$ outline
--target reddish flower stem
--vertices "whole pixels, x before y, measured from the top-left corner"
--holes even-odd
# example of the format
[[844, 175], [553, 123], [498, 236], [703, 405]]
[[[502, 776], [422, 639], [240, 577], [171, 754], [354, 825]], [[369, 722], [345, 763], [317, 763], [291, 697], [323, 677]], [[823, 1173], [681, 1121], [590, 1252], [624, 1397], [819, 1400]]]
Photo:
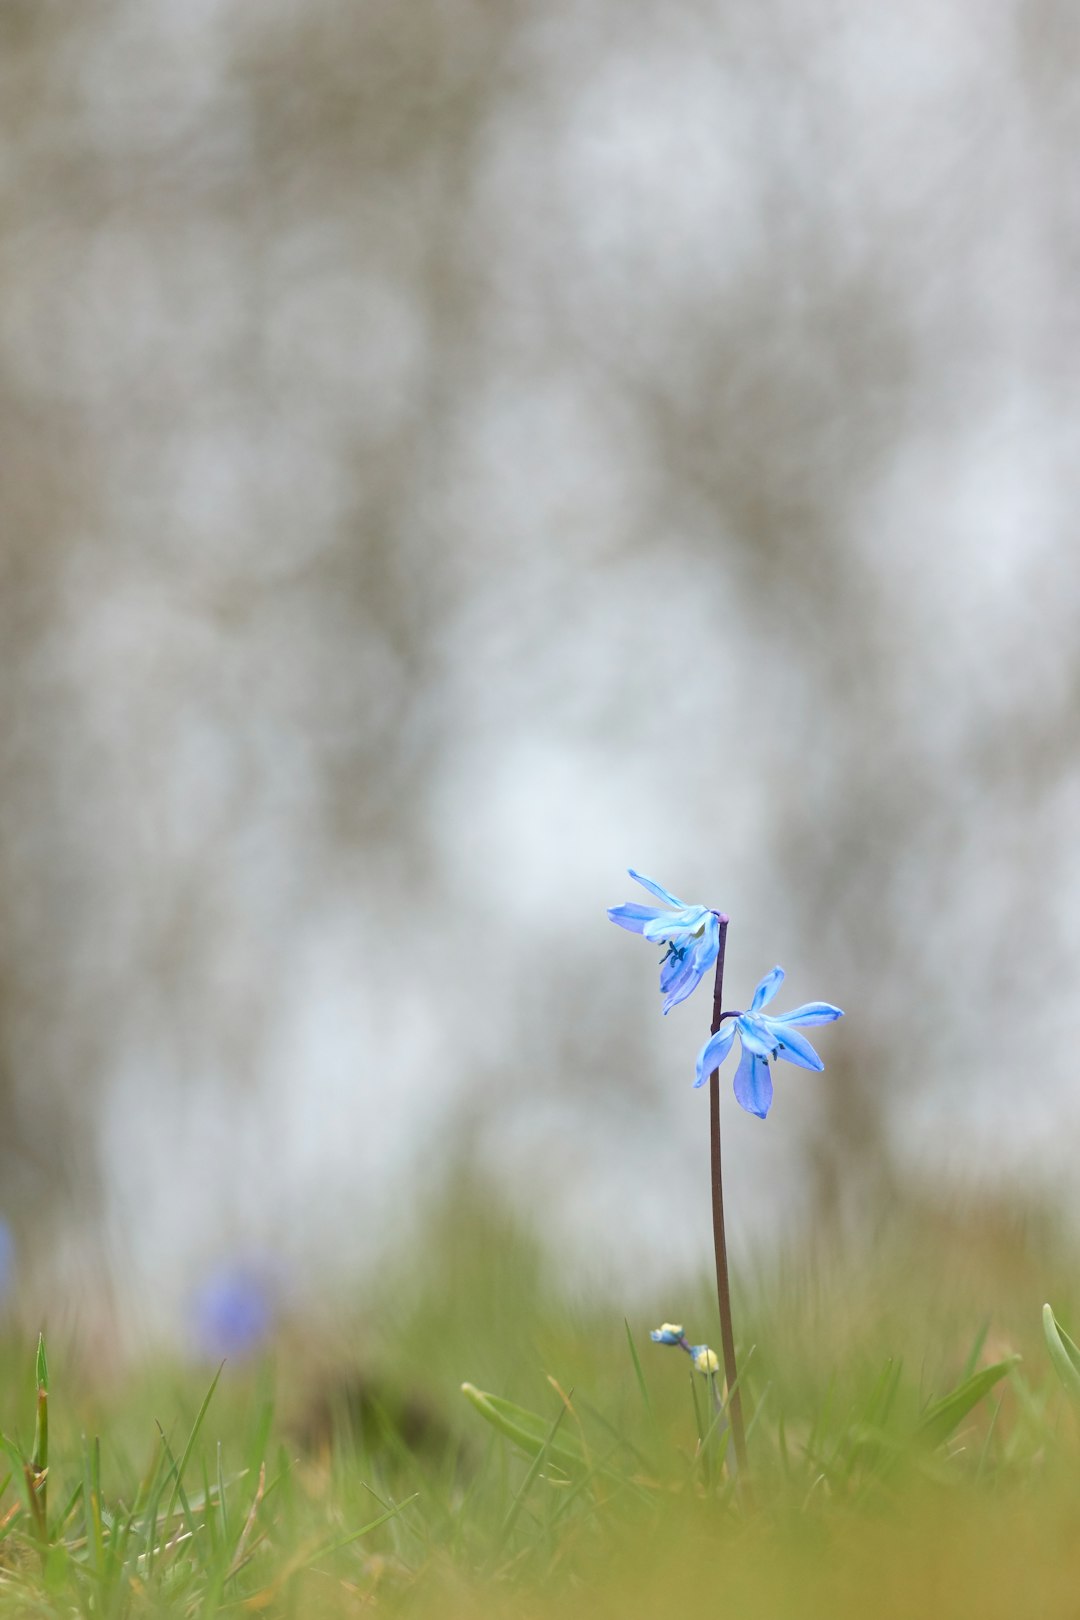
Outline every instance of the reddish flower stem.
[[[728, 1408], [738, 1473], [745, 1484], [747, 1476], [746, 1447], [741, 1395], [738, 1380], [733, 1328], [722, 1187], [719, 1069], [712, 1071], [709, 1079], [712, 1207], [716, 1279], [725, 1375], [728, 1392]], [[722, 1020], [722, 989], [728, 919], [721, 914], [719, 921], [719, 946], [715, 972], [712, 1032], [719, 1030]]]

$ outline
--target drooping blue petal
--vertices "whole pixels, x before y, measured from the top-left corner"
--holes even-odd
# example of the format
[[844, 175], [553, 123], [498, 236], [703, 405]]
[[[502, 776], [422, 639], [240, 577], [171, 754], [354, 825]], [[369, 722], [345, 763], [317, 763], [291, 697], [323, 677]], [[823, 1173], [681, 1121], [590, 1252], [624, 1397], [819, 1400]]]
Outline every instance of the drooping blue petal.
[[724, 1061], [729, 1053], [735, 1036], [736, 1028], [734, 1021], [727, 1021], [712, 1035], [702, 1048], [697, 1058], [697, 1077], [694, 1083], [699, 1088]]
[[608, 908], [607, 915], [612, 922], [630, 931], [641, 933], [646, 923], [656, 920], [661, 914], [658, 908], [632, 904]]
[[711, 910], [706, 912], [702, 934], [695, 937], [693, 949], [703, 973], [715, 963], [719, 950], [720, 923], [717, 914]]
[[834, 1021], [844, 1015], [842, 1010], [830, 1004], [822, 1002], [812, 1002], [781, 1014], [773, 1015], [773, 1022], [803, 1026], [810, 1026]]
[[754, 992], [749, 1011], [757, 1012], [771, 1001], [785, 978], [784, 970], [777, 966], [761, 980]]
[[773, 1086], [768, 1062], [745, 1046], [734, 1080], [734, 1093], [739, 1104], [747, 1111], [763, 1119], [767, 1116], [773, 1095]]
[[666, 998], [662, 1010], [665, 1015], [673, 1007], [686, 999], [698, 985], [706, 969], [699, 963], [695, 963], [692, 958], [688, 958], [686, 975], [681, 978], [677, 987], [673, 986]]
[[669, 959], [678, 962], [678, 970], [671, 976], [666, 976], [667, 962], [661, 973], [661, 990], [666, 992], [662, 1010], [666, 1014], [690, 995], [700, 981], [701, 973], [696, 967], [691, 956], [687, 955]]
[[798, 1066], [818, 1072], [824, 1069], [824, 1064], [810, 1042], [790, 1025], [780, 1026], [778, 1021], [768, 1020], [770, 1031], [775, 1037], [778, 1044], [777, 1056]]
[[686, 910], [685, 904], [653, 880], [637, 872], [633, 869], [627, 869], [632, 879], [670, 907], [677, 910]]
[[714, 914], [707, 912], [704, 925], [700, 933], [683, 937], [679, 944], [670, 944], [668, 953], [661, 964], [660, 989], [667, 997], [663, 1009], [665, 1013], [688, 997], [717, 958], [719, 946], [719, 924]]
[[660, 991], [665, 994], [669, 991], [686, 968], [687, 950], [683, 947], [669, 946], [668, 953], [661, 959], [660, 976]]
[[743, 1045], [754, 1054], [763, 1058], [769, 1058], [775, 1054], [778, 1042], [765, 1017], [749, 1013], [742, 1013], [736, 1020]]
[[[714, 913], [706, 913], [701, 931], [682, 938], [672, 950], [683, 957], [688, 971], [692, 976], [690, 989], [694, 988], [716, 961], [719, 949], [719, 923]], [[661, 989], [666, 989], [662, 974]]]

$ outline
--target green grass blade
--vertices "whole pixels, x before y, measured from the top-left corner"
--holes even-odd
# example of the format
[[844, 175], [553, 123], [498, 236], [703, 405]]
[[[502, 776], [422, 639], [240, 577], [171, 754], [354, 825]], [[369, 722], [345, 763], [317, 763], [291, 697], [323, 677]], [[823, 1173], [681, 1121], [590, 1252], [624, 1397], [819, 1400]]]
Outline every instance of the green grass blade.
[[83, 1497], [85, 1534], [89, 1566], [100, 1583], [103, 1576], [105, 1559], [100, 1499], [100, 1451], [96, 1444], [92, 1446], [84, 1434], [83, 1441]]
[[[198, 1412], [179, 1463], [176, 1467], [176, 1476], [170, 1503], [165, 1516], [166, 1526], [170, 1523], [175, 1512], [177, 1503], [183, 1496], [183, 1476], [211, 1402], [221, 1377], [225, 1364], [223, 1360], [212, 1380]], [[195, 1537], [195, 1527], [190, 1518], [190, 1508], [185, 1505], [185, 1511], [189, 1519], [189, 1527]], [[162, 1430], [162, 1439], [168, 1451], [168, 1445]]]
[[359, 1539], [395, 1518], [419, 1498], [421, 1492], [415, 1492], [399, 1503], [391, 1505], [381, 1514], [358, 1529], [320, 1548], [318, 1552], [306, 1558], [305, 1563], [309, 1565], [340, 1550], [353, 1544]]
[[228, 1543], [230, 1539], [230, 1528], [223, 1465], [222, 1445], [219, 1439], [216, 1452], [218, 1499], [219, 1513], [222, 1541]]
[[49, 1371], [44, 1333], [39, 1333], [39, 1337], [36, 1356], [36, 1384], [39, 1389], [44, 1389], [47, 1393], [49, 1389]]
[[979, 1358], [989, 1333], [991, 1318], [986, 1316], [976, 1334], [962, 1370], [961, 1379], [965, 1380], [975, 1373]]
[[49, 1374], [44, 1335], [39, 1333], [35, 1367], [36, 1385], [35, 1435], [30, 1464], [34, 1478], [34, 1489], [37, 1503], [36, 1512], [42, 1537], [46, 1539], [49, 1447], [49, 1425], [48, 1402]]
[[651, 1419], [653, 1415], [652, 1404], [643, 1370], [628, 1320], [624, 1317], [624, 1326], [637, 1383], [644, 1406]]
[[[201, 1540], [198, 1535], [192, 1505], [182, 1483], [182, 1465], [176, 1462], [164, 1432], [159, 1426], [162, 1442], [171, 1465], [170, 1476], [174, 1481], [170, 1503], [161, 1520], [161, 1536], [163, 1549], [178, 1536], [178, 1532], [171, 1532], [171, 1526], [178, 1504], [182, 1520], [186, 1526], [191, 1545], [199, 1562], [204, 1563], [205, 1557]], [[184, 1457], [190, 1456], [190, 1442]]]
[[203, 1519], [206, 1529], [210, 1560], [216, 1559], [219, 1548], [219, 1528], [215, 1504], [213, 1498], [207, 1463], [204, 1454], [201, 1460], [203, 1487]]
[[543, 1442], [533, 1458], [522, 1483], [515, 1495], [498, 1533], [493, 1551], [493, 1558], [497, 1555], [506, 1542], [521, 1511], [530, 1490], [554, 1444], [556, 1436], [569, 1408], [562, 1404]]
[[1075, 1399], [1080, 1399], [1080, 1349], [1057, 1321], [1051, 1306], [1048, 1302], [1043, 1308], [1043, 1330], [1051, 1360], [1066, 1391]]
[[964, 1381], [948, 1395], [931, 1406], [923, 1416], [915, 1437], [920, 1443], [933, 1448], [943, 1444], [967, 1415], [1021, 1359], [1018, 1355], [1014, 1355], [978, 1372]]
[[485, 1420], [533, 1457], [542, 1449], [549, 1450], [558, 1461], [576, 1468], [584, 1467], [584, 1460], [580, 1448], [568, 1437], [552, 1441], [549, 1436], [549, 1424], [538, 1415], [501, 1398], [479, 1390], [470, 1383], [463, 1383], [460, 1390]]
[[171, 1462], [171, 1454], [163, 1432], [161, 1432], [161, 1450], [156, 1464], [149, 1475], [146, 1491], [144, 1522], [146, 1529], [146, 1544], [142, 1554], [146, 1562], [148, 1575], [152, 1575], [155, 1561], [159, 1548], [159, 1517], [160, 1503], [175, 1471], [175, 1467]]

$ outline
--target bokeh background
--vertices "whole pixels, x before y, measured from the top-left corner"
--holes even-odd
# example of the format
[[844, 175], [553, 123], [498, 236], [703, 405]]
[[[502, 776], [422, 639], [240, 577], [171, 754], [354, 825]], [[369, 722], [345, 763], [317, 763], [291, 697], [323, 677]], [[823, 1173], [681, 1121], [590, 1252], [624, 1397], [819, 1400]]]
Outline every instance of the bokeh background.
[[243, 1264], [301, 1311], [417, 1241], [462, 1180], [542, 1233], [568, 1286], [618, 1295], [694, 1274], [708, 1256], [706, 1102], [689, 1084], [710, 1009], [703, 994], [661, 1021], [652, 950], [606, 923], [604, 907], [631, 897], [628, 863], [730, 913], [729, 1003], [781, 960], [792, 1000], [835, 999], [848, 1018], [821, 1036], [824, 1076], [783, 1068], [767, 1125], [727, 1107], [727, 1176], [736, 1249], [745, 1259], [808, 1230], [874, 1233], [909, 1201], [939, 1196], [1051, 1199], [1063, 1224], [1075, 1220], [1080, 858], [1080, 551], [1078, 540], [1080, 14], [1064, 0], [917, 0], [901, 9], [793, 0], [259, 0], [2, 1], [0, 21], [0, 1286], [26, 1310], [136, 1343], [176, 1330], [214, 1267]]

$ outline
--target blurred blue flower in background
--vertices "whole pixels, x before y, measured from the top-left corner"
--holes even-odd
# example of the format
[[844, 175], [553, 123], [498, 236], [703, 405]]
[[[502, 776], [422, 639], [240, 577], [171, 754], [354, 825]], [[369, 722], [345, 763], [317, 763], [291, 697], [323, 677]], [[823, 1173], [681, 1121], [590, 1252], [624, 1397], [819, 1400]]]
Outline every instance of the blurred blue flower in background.
[[3, 1301], [11, 1286], [14, 1274], [14, 1256], [15, 1248], [13, 1234], [6, 1220], [0, 1215], [0, 1301]]
[[247, 1265], [238, 1263], [223, 1265], [211, 1272], [196, 1289], [192, 1303], [192, 1323], [196, 1344], [200, 1353], [212, 1359], [244, 1357], [259, 1348], [269, 1336], [274, 1326], [276, 1314], [276, 1293], [266, 1277]]
[[833, 1021], [843, 1016], [841, 1009], [824, 1002], [808, 1003], [781, 1015], [766, 1015], [760, 1010], [770, 1002], [785, 978], [782, 968], [776, 967], [758, 983], [748, 1011], [725, 1015], [720, 1027], [707, 1041], [698, 1056], [696, 1086], [700, 1086], [726, 1058], [738, 1031], [743, 1052], [734, 1080], [735, 1098], [746, 1111], [765, 1119], [774, 1093], [768, 1060], [779, 1058], [810, 1070], [821, 1071], [825, 1066], [808, 1040], [794, 1026], [810, 1026]]
[[641, 934], [652, 943], [667, 944], [668, 949], [661, 961], [660, 990], [665, 996], [663, 1013], [689, 996], [716, 960], [719, 949], [720, 913], [700, 905], [687, 905], [648, 877], [628, 869], [631, 877], [663, 903], [662, 908], [631, 903], [608, 909], [608, 918], [619, 926]]

